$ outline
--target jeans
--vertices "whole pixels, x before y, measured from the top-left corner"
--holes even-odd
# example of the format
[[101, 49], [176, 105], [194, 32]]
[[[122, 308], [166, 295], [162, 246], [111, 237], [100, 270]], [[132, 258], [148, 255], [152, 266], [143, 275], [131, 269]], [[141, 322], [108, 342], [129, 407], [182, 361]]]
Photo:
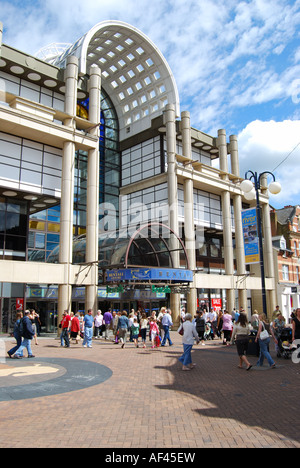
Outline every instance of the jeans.
[[163, 324], [164, 335], [163, 342], [162, 340], [161, 346], [164, 346], [165, 345], [167, 340], [168, 340], [170, 347], [173, 344], [171, 340], [169, 330], [169, 326], [164, 326]]
[[193, 345], [191, 345], [183, 344], [183, 353], [179, 360], [184, 366], [187, 366], [192, 363], [191, 352]]
[[15, 354], [15, 356], [23, 356], [23, 350], [26, 348], [28, 352], [28, 356], [32, 356], [31, 341], [30, 339], [25, 338], [24, 337], [21, 345]]
[[68, 330], [68, 328], [64, 328], [62, 331], [61, 336], [61, 343], [62, 347], [64, 344], [63, 344], [65, 341], [65, 346], [69, 347], [70, 345]]
[[259, 359], [257, 363], [257, 366], [263, 366], [264, 358], [266, 358], [270, 366], [273, 366], [275, 363], [272, 358], [268, 350], [268, 346], [270, 343], [270, 338], [265, 339], [267, 340], [260, 340], [259, 338], [260, 352]]
[[17, 342], [16, 346], [15, 346], [11, 349], [7, 353], [11, 356], [18, 350], [22, 343], [22, 337], [18, 335], [14, 335], [15, 338]]
[[93, 327], [85, 327], [84, 335], [83, 346], [87, 345], [88, 347], [92, 347]]

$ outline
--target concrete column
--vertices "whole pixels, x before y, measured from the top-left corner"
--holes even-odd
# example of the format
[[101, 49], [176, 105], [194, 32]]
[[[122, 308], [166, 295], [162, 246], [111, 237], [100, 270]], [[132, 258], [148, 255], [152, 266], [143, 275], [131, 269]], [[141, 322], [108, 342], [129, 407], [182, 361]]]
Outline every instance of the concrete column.
[[[85, 304], [86, 310], [93, 309], [95, 315], [98, 308], [98, 230], [99, 208], [99, 149], [88, 151], [87, 195], [87, 206], [86, 259], [86, 263], [91, 262], [92, 276], [92, 284], [86, 286], [86, 295]], [[101, 70], [97, 67], [93, 66], [90, 70], [89, 93], [89, 118], [92, 123], [98, 124], [100, 120], [101, 86]], [[97, 125], [90, 129], [90, 134], [95, 135], [99, 137], [99, 126]]]
[[[166, 127], [167, 162], [168, 166], [167, 173], [169, 213], [169, 227], [177, 234], [179, 230], [178, 219], [178, 200], [177, 193], [178, 189], [176, 169], [176, 139], [175, 106], [169, 103], [164, 114], [164, 119]], [[171, 294], [170, 300], [173, 322], [175, 326], [179, 323], [180, 317], [180, 294]], [[179, 268], [179, 262], [178, 241], [173, 236], [170, 240], [170, 244], [172, 251], [172, 259], [174, 268]]]
[[226, 132], [224, 129], [220, 129], [219, 131], [218, 129], [218, 137], [217, 142], [219, 150], [220, 168], [221, 171], [228, 173], [228, 162], [227, 149]]
[[270, 290], [267, 290], [266, 294], [268, 299], [267, 303], [268, 307], [268, 316], [270, 319], [272, 313], [276, 307], [276, 303], [275, 276], [272, 240], [271, 226], [270, 215], [270, 210], [269, 203], [264, 203], [266, 204], [262, 204], [262, 220], [264, 236], [264, 258], [265, 272], [265, 276], [273, 279], [274, 288]]
[[[190, 269], [193, 271], [193, 275], [195, 276], [196, 265], [195, 242], [194, 213], [193, 181], [192, 176], [192, 166], [187, 164], [186, 169], [190, 171], [189, 176], [184, 181], [184, 219], [185, 245], [189, 262]], [[191, 159], [192, 154], [191, 149], [191, 137], [190, 116], [189, 112], [182, 112], [181, 117], [182, 144], [183, 146], [183, 156]], [[190, 292], [187, 296], [187, 312], [194, 316], [197, 306], [197, 290], [195, 287], [195, 280], [190, 285]]]
[[[73, 214], [74, 192], [74, 173], [75, 151], [75, 144], [71, 142], [65, 142], [63, 146], [62, 167], [61, 194], [61, 206], [60, 241], [59, 262], [65, 264], [65, 273], [64, 284], [59, 286], [58, 291], [58, 323], [61, 321], [63, 312], [66, 309], [70, 311], [71, 304], [72, 284], [70, 284], [70, 271], [72, 263], [73, 235]], [[71, 127], [74, 125], [74, 117], [76, 116], [77, 96], [78, 68], [78, 59], [75, 57], [69, 57], [67, 61], [65, 76], [66, 91], [65, 96], [65, 112], [71, 116], [63, 124]]]
[[230, 144], [231, 164], [231, 173], [236, 176], [240, 177], [239, 161], [238, 152], [238, 145], [237, 136], [235, 135], [231, 135], [230, 138]]
[[[168, 180], [168, 192], [169, 214], [169, 224], [171, 229], [178, 233], [178, 200], [177, 195], [178, 187], [177, 183], [176, 164], [176, 135], [175, 112], [175, 106], [170, 104], [166, 106], [165, 118], [166, 132], [167, 154], [167, 158], [168, 168], [167, 172]], [[176, 268], [179, 264], [179, 256], [177, 261], [175, 260], [177, 265]]]
[[[225, 271], [226, 275], [233, 275], [234, 271], [233, 266], [233, 252], [232, 233], [231, 218], [230, 195], [229, 191], [224, 191], [221, 195], [222, 206], [223, 226], [223, 235], [224, 253]], [[218, 131], [218, 143], [220, 163], [220, 170], [228, 173], [228, 163], [227, 152], [226, 131], [222, 129]], [[234, 289], [226, 289], [227, 305], [227, 309], [230, 311], [234, 308]], [[228, 175], [224, 175], [223, 179], [228, 179]]]
[[[235, 240], [236, 246], [235, 250], [236, 254], [237, 272], [238, 277], [245, 277], [239, 282], [239, 286], [245, 286], [241, 289], [238, 289], [238, 293], [239, 307], [243, 307], [246, 312], [247, 308], [247, 298], [246, 281], [245, 272], [246, 270], [244, 248], [243, 235], [242, 221], [241, 217], [242, 205], [242, 198], [239, 194], [233, 197], [234, 212], [235, 224]], [[231, 173], [235, 176], [240, 177], [239, 161], [238, 152], [238, 143], [236, 135], [231, 135], [229, 148], [231, 156]]]

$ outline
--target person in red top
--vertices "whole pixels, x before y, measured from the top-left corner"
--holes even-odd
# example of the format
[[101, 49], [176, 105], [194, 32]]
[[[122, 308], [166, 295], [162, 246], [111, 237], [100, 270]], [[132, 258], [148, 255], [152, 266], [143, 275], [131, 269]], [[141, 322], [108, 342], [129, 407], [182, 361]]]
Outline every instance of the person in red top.
[[78, 316], [78, 312], [73, 318], [71, 321], [71, 338], [76, 340], [76, 344], [78, 344], [78, 335], [80, 331], [80, 325]]
[[[61, 346], [70, 347], [69, 333], [71, 322], [71, 318], [66, 309], [63, 314], [63, 316], [61, 324], [62, 333], [61, 334]], [[65, 341], [65, 345], [64, 343]]]

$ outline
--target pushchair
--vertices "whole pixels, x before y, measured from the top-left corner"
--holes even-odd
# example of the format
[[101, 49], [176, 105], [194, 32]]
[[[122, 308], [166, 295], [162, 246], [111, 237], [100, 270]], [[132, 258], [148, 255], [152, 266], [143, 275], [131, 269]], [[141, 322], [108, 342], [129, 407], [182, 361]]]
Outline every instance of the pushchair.
[[290, 328], [283, 328], [281, 332], [277, 337], [278, 342], [277, 349], [277, 357], [280, 358], [282, 357], [286, 359], [289, 359], [294, 350], [292, 347], [292, 329]]
[[214, 335], [211, 323], [209, 322], [208, 321], [205, 325], [204, 340], [212, 340], [214, 339]]

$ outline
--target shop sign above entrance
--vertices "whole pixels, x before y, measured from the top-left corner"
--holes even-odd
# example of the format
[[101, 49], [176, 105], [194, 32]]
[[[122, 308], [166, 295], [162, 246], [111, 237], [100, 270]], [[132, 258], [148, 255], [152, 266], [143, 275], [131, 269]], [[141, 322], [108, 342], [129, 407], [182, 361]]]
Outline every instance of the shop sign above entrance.
[[120, 269], [108, 270], [106, 271], [107, 277], [107, 282], [130, 281], [140, 281], [147, 280], [166, 281], [181, 282], [193, 282], [193, 272], [190, 270], [180, 269], [158, 268], [129, 268], [127, 269]]

